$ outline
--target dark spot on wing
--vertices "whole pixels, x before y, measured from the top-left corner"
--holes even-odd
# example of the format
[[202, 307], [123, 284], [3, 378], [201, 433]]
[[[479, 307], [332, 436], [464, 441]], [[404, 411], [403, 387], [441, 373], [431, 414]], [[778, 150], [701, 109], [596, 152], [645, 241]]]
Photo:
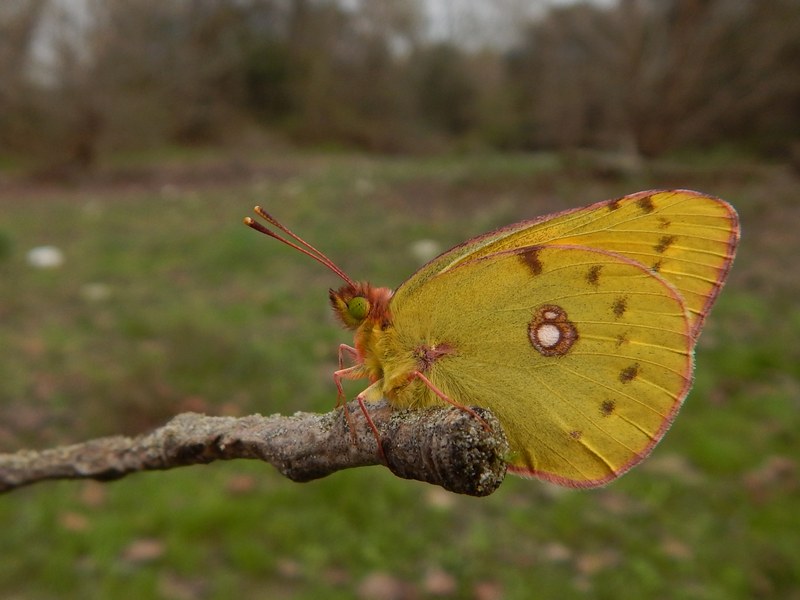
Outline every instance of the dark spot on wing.
[[602, 270], [602, 265], [592, 265], [589, 270], [586, 276], [586, 281], [592, 285], [597, 286], [599, 282], [600, 271]]
[[615, 211], [620, 208], [620, 199], [614, 199], [609, 201], [608, 200], [607, 206], [610, 211]]
[[642, 211], [647, 214], [652, 213], [655, 209], [651, 196], [646, 196], [637, 200], [637, 204]]
[[667, 236], [662, 236], [654, 248], [657, 253], [664, 253], [668, 248], [674, 244], [677, 239], [675, 235], [669, 235]]
[[614, 400], [605, 400], [601, 403], [600, 410], [602, 416], [607, 417], [613, 414], [616, 408]]
[[627, 309], [627, 297], [618, 297], [612, 305], [612, 311], [616, 318], [621, 318], [625, 313]]
[[529, 248], [519, 253], [519, 256], [522, 261], [528, 268], [532, 275], [536, 276], [542, 273], [543, 266], [539, 258], [539, 247], [535, 248]]
[[619, 380], [624, 384], [630, 383], [632, 381], [639, 375], [640, 369], [639, 364], [634, 364], [628, 367], [627, 367], [620, 372], [619, 376]]

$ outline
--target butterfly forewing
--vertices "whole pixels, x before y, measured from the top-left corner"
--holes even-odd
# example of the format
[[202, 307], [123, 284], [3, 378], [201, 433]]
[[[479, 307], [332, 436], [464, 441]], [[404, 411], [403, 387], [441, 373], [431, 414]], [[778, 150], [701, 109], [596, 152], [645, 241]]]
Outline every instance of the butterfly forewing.
[[[394, 371], [407, 369], [409, 357], [436, 356], [435, 360], [417, 362], [417, 367], [457, 403], [489, 407], [500, 420], [511, 444], [510, 469], [575, 487], [597, 485], [614, 478], [644, 458], [669, 425], [690, 387], [692, 366], [692, 337], [684, 302], [672, 286], [640, 264], [610, 252], [575, 246], [519, 248], [466, 262], [433, 277], [393, 308], [393, 325], [385, 339], [384, 355], [391, 357], [384, 365], [386, 381], [392, 381]], [[396, 405], [425, 405], [439, 401], [426, 387], [418, 382], [385, 392]]]
[[424, 267], [396, 292], [401, 298], [431, 277], [466, 261], [498, 252], [534, 245], [578, 245], [612, 251], [639, 262], [671, 283], [683, 297], [690, 314], [690, 323], [694, 337], [698, 334], [704, 318], [714, 301], [731, 266], [739, 236], [738, 218], [731, 206], [719, 199], [687, 190], [644, 192], [508, 226], [473, 239], [447, 252]]

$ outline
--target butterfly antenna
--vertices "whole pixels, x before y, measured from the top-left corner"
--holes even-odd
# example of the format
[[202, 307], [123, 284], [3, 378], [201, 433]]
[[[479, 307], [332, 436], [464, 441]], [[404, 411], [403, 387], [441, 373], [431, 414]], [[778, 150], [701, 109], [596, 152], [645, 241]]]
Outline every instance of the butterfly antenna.
[[271, 215], [259, 206], [255, 206], [253, 211], [259, 216], [277, 229], [289, 236], [294, 242], [284, 237], [250, 217], [244, 217], [244, 224], [251, 228], [277, 240], [310, 257], [324, 266], [336, 274], [346, 282], [350, 286], [355, 287], [355, 283], [334, 263], [323, 253], [297, 235]]

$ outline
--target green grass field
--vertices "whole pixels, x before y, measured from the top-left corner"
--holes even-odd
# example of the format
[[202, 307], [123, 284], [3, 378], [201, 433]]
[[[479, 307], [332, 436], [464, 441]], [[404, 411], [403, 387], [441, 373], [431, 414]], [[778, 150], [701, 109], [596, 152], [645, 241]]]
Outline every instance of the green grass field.
[[[310, 484], [292, 484], [266, 465], [243, 461], [133, 476], [114, 483], [75, 482], [41, 483], [0, 497], [0, 597], [12, 599], [78, 598], [209, 599], [246, 598], [472, 598], [483, 600], [542, 598], [690, 598], [699, 599], [800, 598], [800, 372], [799, 243], [800, 203], [798, 177], [782, 167], [766, 165], [674, 165], [635, 176], [609, 178], [561, 164], [551, 156], [474, 156], [428, 159], [394, 159], [289, 154], [275, 159], [257, 158], [245, 169], [193, 162], [162, 165], [152, 177], [118, 177], [66, 188], [13, 182], [0, 192], [0, 451], [57, 445], [109, 434], [145, 432], [184, 410], [235, 415], [331, 410], [336, 396], [332, 378], [337, 344], [351, 340], [332, 320], [326, 290], [341, 283], [319, 265], [241, 225], [255, 203], [264, 205], [357, 278], [395, 287], [420, 266], [419, 240], [435, 240], [440, 250], [502, 224], [653, 187], [689, 187], [726, 198], [741, 212], [743, 236], [736, 265], [699, 341], [695, 387], [669, 434], [644, 464], [602, 490], [576, 491], [509, 477], [498, 492], [485, 499], [463, 497], [397, 478], [377, 467], [344, 472]], [[60, 268], [34, 269], [25, 261], [28, 250], [39, 245], [57, 245], [65, 259]]]

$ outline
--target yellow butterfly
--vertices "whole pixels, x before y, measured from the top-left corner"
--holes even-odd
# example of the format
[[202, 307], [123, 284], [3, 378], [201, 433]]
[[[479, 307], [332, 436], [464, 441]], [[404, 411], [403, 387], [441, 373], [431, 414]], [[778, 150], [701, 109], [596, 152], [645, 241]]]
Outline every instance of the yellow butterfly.
[[[357, 397], [361, 403], [385, 397], [396, 407], [424, 407], [445, 402], [489, 408], [501, 422], [512, 451], [507, 458], [510, 472], [575, 487], [591, 487], [608, 483], [644, 459], [668, 429], [692, 384], [694, 348], [702, 323], [729, 273], [739, 238], [738, 216], [725, 201], [689, 190], [643, 192], [511, 225], [469, 240], [431, 260], [395, 291], [352, 280], [328, 258], [257, 206], [255, 212], [297, 244], [247, 217], [246, 224], [291, 246], [322, 263], [347, 283], [330, 294], [330, 302], [343, 325], [355, 330], [355, 347], [340, 350], [340, 369], [333, 375], [342, 396], [341, 379], [368, 378], [372, 384]], [[356, 365], [343, 368], [343, 352], [350, 355]]]

